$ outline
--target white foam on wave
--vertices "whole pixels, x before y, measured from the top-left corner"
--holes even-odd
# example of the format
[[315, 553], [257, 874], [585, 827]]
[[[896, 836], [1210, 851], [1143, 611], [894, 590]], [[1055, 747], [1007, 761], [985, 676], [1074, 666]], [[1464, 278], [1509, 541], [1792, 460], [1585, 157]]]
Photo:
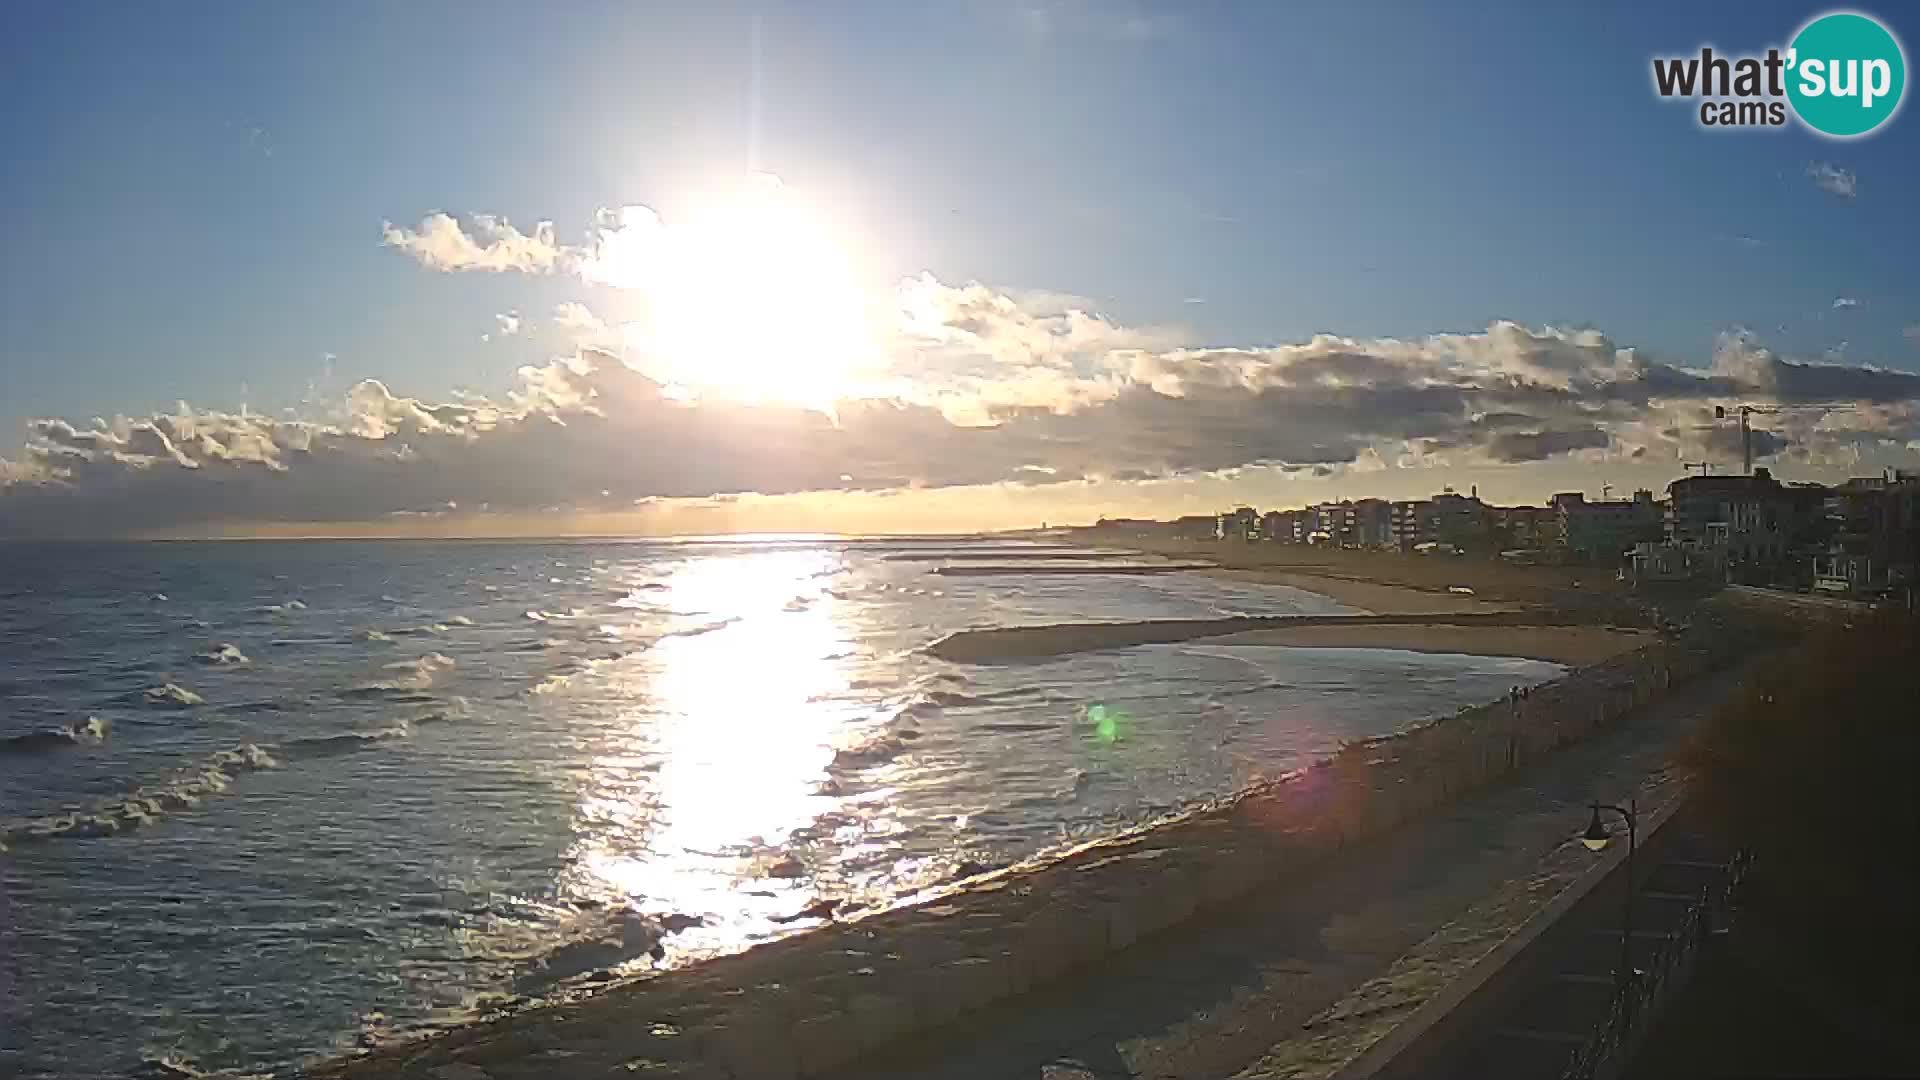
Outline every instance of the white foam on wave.
[[890, 762], [908, 749], [907, 740], [900, 732], [891, 732], [877, 737], [860, 745], [837, 750], [828, 768], [830, 773], [857, 770]]
[[89, 744], [98, 744], [106, 740], [107, 722], [97, 717], [90, 717], [85, 720], [55, 728], [12, 736], [0, 740], [0, 752], [38, 752]]
[[142, 1057], [140, 1065], [129, 1075], [136, 1080], [197, 1080], [219, 1078], [223, 1080], [271, 1080], [271, 1073], [228, 1071], [209, 1072], [200, 1068], [191, 1060], [172, 1051], [161, 1053], [150, 1051]]
[[232, 749], [216, 752], [195, 765], [177, 771], [158, 783], [137, 787], [120, 797], [99, 803], [87, 810], [34, 817], [0, 827], [0, 846], [69, 838], [101, 837], [122, 834], [153, 823], [172, 812], [197, 807], [205, 798], [228, 790], [234, 779], [247, 772], [278, 767], [279, 763], [269, 752], [252, 743], [243, 743]]
[[280, 748], [283, 755], [290, 758], [306, 758], [338, 755], [371, 748], [388, 741], [405, 738], [411, 734], [410, 726], [403, 722], [390, 727], [368, 731], [347, 732], [331, 735], [306, 737], [289, 741]]
[[250, 663], [250, 658], [236, 646], [230, 643], [219, 643], [208, 650], [194, 655], [193, 659], [202, 664], [218, 666], [238, 666]]
[[149, 705], [165, 708], [189, 708], [205, 704], [205, 699], [196, 693], [170, 681], [158, 686], [147, 688], [142, 695]]
[[396, 673], [393, 677], [362, 684], [348, 692], [352, 694], [370, 694], [424, 690], [430, 687], [439, 673], [457, 666], [453, 659], [439, 652], [433, 652], [412, 659], [383, 665], [384, 670]]

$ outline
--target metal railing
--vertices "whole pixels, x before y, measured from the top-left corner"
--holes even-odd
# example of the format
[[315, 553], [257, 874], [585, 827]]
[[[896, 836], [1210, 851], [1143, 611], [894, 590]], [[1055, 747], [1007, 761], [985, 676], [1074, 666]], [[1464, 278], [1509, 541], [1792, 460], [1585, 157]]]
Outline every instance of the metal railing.
[[1583, 1045], [1572, 1053], [1560, 1080], [1592, 1080], [1609, 1074], [1608, 1069], [1625, 1064], [1641, 1035], [1650, 1028], [1667, 993], [1682, 983], [1690, 974], [1700, 948], [1714, 931], [1726, 927], [1735, 898], [1751, 864], [1751, 855], [1742, 849], [1728, 861], [1722, 880], [1715, 886], [1704, 887], [1684, 914], [1679, 925], [1655, 944], [1641, 966], [1615, 988], [1606, 1010]]

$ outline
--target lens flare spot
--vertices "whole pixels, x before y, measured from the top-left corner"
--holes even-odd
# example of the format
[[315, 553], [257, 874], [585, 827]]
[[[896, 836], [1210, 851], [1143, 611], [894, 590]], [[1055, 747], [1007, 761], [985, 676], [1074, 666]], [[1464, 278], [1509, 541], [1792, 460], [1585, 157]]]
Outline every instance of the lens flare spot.
[[1122, 723], [1125, 718], [1122, 713], [1103, 704], [1095, 703], [1086, 707], [1085, 718], [1092, 727], [1095, 738], [1104, 744], [1112, 744], [1123, 738]]

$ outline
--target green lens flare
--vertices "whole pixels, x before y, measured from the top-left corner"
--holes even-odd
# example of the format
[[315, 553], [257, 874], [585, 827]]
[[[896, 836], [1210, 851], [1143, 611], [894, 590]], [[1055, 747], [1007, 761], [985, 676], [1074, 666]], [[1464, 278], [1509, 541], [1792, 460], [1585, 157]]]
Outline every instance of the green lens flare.
[[1103, 743], [1114, 743], [1119, 737], [1119, 714], [1102, 704], [1095, 704], [1087, 707], [1085, 715], [1093, 727], [1095, 736]]

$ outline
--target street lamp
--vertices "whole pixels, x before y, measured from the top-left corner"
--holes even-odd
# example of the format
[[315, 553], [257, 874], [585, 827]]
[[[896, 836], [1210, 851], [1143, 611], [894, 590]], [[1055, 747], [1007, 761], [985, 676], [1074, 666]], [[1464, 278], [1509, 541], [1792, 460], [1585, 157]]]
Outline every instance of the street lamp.
[[1601, 852], [1613, 839], [1601, 817], [1602, 810], [1617, 814], [1626, 822], [1629, 844], [1626, 865], [1625, 897], [1623, 915], [1622, 949], [1618, 980], [1623, 987], [1630, 983], [1634, 974], [1632, 963], [1632, 943], [1634, 876], [1634, 857], [1637, 845], [1637, 803], [1630, 799], [1626, 807], [1592, 802], [1590, 822], [1581, 837], [1582, 842], [1590, 851]]

